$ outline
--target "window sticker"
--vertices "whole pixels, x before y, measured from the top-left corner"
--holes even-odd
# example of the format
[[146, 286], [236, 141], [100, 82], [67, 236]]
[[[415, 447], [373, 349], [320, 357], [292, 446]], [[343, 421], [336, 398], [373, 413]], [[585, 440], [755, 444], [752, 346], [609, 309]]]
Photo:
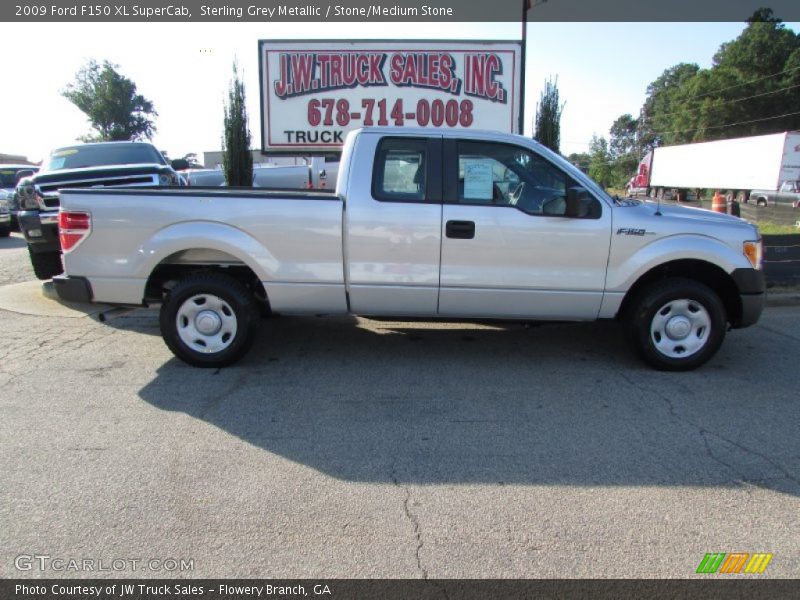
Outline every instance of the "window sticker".
[[464, 199], [470, 199], [492, 200], [493, 195], [493, 172], [491, 159], [463, 159], [464, 177]]

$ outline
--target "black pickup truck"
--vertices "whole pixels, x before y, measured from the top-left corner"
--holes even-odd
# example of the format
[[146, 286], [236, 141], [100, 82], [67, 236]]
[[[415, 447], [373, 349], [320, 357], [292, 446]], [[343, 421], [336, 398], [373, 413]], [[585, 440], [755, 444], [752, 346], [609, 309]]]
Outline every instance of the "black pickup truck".
[[180, 186], [180, 179], [164, 157], [152, 144], [141, 142], [102, 142], [63, 147], [53, 151], [43, 163], [39, 172], [21, 183], [18, 192], [21, 210], [18, 214], [19, 225], [27, 243], [33, 269], [38, 279], [49, 279], [63, 272], [58, 227], [59, 191], [66, 188], [99, 188], [111, 186]]

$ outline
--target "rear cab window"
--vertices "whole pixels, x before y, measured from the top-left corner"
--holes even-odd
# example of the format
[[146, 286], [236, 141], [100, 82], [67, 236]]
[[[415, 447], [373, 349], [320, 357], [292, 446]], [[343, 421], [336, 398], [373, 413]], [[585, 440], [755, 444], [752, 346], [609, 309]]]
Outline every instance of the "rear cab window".
[[409, 138], [383, 138], [379, 143], [376, 152], [374, 165], [372, 191], [373, 198], [380, 201], [399, 202], [441, 202], [441, 139]]

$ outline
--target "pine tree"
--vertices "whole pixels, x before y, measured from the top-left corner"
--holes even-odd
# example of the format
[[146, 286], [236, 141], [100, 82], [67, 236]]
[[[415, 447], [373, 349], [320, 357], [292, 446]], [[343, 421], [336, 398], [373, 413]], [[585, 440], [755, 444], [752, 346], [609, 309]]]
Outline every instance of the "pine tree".
[[549, 79], [545, 82], [545, 87], [541, 94], [536, 110], [534, 139], [546, 146], [558, 154], [560, 150], [560, 120], [565, 103], [559, 104], [559, 94], [556, 76], [555, 80]]
[[251, 138], [248, 126], [244, 84], [241, 80], [236, 62], [233, 63], [233, 78], [230, 85], [228, 99], [224, 106], [224, 129], [222, 145], [222, 151], [223, 170], [227, 185], [251, 187], [253, 182], [253, 162], [250, 144]]

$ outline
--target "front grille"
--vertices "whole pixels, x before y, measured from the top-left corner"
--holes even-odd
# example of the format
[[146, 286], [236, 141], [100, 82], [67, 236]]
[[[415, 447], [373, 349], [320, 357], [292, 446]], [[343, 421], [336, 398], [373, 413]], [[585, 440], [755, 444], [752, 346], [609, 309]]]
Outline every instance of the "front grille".
[[72, 188], [88, 188], [114, 186], [124, 186], [153, 185], [158, 183], [156, 175], [140, 175], [136, 176], [124, 176], [113, 178], [94, 180], [74, 181], [40, 186], [42, 193], [45, 194], [61, 189]]
[[48, 208], [58, 208], [60, 205], [60, 200], [58, 194], [53, 196], [47, 196], [43, 197], [43, 201], [44, 205]]

